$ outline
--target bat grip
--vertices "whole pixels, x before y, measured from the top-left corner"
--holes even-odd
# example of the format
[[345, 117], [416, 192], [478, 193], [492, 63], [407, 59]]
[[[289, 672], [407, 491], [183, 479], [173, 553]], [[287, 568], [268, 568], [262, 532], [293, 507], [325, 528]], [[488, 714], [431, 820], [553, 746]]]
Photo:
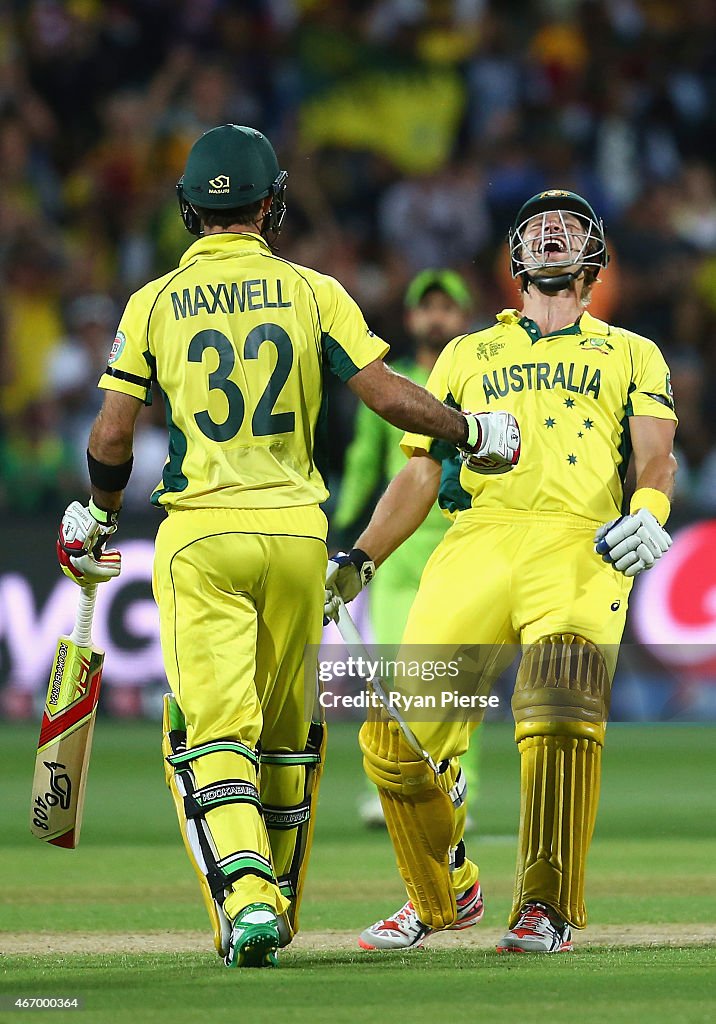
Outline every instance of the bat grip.
[[70, 639], [79, 646], [88, 647], [92, 644], [91, 630], [98, 584], [93, 584], [80, 589], [80, 596], [73, 630]]

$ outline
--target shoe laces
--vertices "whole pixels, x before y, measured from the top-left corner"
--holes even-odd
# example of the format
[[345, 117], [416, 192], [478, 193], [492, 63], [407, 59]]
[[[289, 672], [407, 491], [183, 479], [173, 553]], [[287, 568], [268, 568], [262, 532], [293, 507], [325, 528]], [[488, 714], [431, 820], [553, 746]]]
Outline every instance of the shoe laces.
[[523, 912], [520, 919], [519, 927], [526, 927], [534, 928], [546, 919], [549, 923], [549, 916], [545, 908], [538, 904], [531, 904]]
[[411, 924], [415, 914], [414, 908], [412, 902], [409, 901], [390, 919], [397, 924]]

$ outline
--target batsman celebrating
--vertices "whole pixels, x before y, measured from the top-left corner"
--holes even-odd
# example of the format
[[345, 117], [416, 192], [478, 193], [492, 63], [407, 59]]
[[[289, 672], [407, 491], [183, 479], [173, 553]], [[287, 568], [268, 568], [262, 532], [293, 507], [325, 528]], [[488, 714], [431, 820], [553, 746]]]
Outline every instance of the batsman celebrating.
[[519, 452], [506, 448], [501, 414], [466, 415], [447, 406], [382, 363], [388, 346], [368, 329], [358, 307], [334, 279], [278, 258], [269, 246], [282, 225], [286, 177], [267, 138], [253, 128], [225, 124], [204, 134], [193, 146], [177, 189], [184, 226], [197, 237], [174, 271], [140, 289], [128, 299], [100, 386], [108, 392], [89, 439], [88, 462], [93, 495], [87, 508], [74, 501], [63, 517], [58, 548], [62, 569], [81, 585], [103, 581], [119, 573], [119, 553], [103, 551], [105, 542], [115, 532], [123, 493], [131, 473], [134, 424], [154, 380], [165, 398], [169, 456], [152, 501], [167, 512], [157, 534], [154, 575], [165, 667], [173, 695], [165, 701], [164, 748], [166, 772], [186, 849], [198, 877], [214, 931], [215, 946], [228, 966], [274, 966], [278, 948], [295, 935], [311, 840], [326, 735], [321, 717], [304, 721], [305, 645], [318, 645], [321, 636], [327, 524], [319, 505], [328, 495], [318, 466], [325, 423], [323, 368], [332, 370], [373, 409], [401, 428], [423, 431], [510, 466]]
[[[401, 443], [409, 461], [388, 487], [353, 552], [328, 563], [326, 612], [335, 613], [335, 593], [349, 601], [374, 571], [416, 527], [436, 499], [458, 512], [455, 522], [428, 562], [404, 632], [403, 644], [440, 644], [459, 649], [519, 644], [523, 650], [512, 701], [521, 767], [520, 831], [512, 912], [498, 951], [554, 953], [572, 949], [571, 929], [586, 926], [585, 865], [596, 817], [610, 690], [633, 577], [655, 565], [672, 543], [665, 529], [676, 466], [672, 449], [676, 421], [667, 365], [653, 342], [595, 319], [586, 311], [591, 291], [608, 259], [603, 226], [586, 200], [569, 191], [551, 190], [527, 200], [510, 230], [511, 267], [522, 293], [522, 309], [501, 311], [494, 327], [454, 339], [440, 355], [426, 387], [437, 397], [461, 408], [513, 409], [523, 428], [525, 455], [519, 465], [504, 475], [485, 475], [481, 460], [466, 458], [457, 481], [440, 477], [445, 445], [418, 433], [406, 433]], [[407, 743], [395, 723], [378, 718], [364, 724], [360, 736], [366, 773], [377, 784], [409, 901], [396, 913], [363, 931], [359, 941], [365, 949], [401, 949], [419, 946], [433, 930], [466, 927], [479, 921], [482, 902], [477, 865], [467, 858], [463, 841], [464, 805], [456, 760], [467, 748], [475, 721], [409, 722], [419, 744], [442, 770], [437, 776]], [[637, 488], [624, 511], [623, 480], [633, 454]], [[488, 668], [476, 684], [483, 693], [493, 682]]]

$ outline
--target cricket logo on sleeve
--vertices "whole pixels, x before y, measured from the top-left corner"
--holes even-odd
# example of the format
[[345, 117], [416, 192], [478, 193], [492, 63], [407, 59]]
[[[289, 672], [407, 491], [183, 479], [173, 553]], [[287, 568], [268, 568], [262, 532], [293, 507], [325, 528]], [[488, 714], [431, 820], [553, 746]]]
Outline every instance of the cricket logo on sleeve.
[[111, 365], [119, 358], [126, 344], [126, 336], [122, 331], [118, 331], [111, 348], [108, 360], [108, 364]]

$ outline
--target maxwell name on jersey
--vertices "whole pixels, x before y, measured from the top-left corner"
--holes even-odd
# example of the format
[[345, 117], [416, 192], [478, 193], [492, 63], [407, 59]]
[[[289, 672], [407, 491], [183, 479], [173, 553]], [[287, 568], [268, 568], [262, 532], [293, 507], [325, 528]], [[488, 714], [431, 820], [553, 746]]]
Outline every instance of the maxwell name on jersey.
[[601, 383], [601, 369], [593, 369], [588, 365], [565, 364], [560, 361], [553, 366], [547, 362], [515, 364], [483, 374], [482, 382], [486, 402], [506, 396], [509, 391], [518, 392], [525, 390], [550, 390], [558, 387], [571, 392], [589, 396], [598, 400]]
[[281, 280], [252, 279], [239, 282], [195, 285], [191, 288], [184, 288], [180, 295], [176, 290], [170, 293], [175, 320], [196, 316], [201, 311], [211, 314], [219, 312], [224, 314], [274, 308], [288, 308], [292, 306], [291, 301], [284, 300], [284, 293]]

